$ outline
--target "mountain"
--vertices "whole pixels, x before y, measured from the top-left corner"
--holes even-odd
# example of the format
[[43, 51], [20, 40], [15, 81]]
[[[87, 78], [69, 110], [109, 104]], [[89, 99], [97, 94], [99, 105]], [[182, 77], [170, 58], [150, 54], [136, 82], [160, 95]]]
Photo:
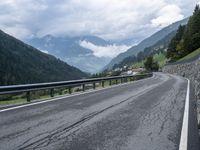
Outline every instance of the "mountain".
[[50, 35], [46, 35], [46, 36], [39, 38], [36, 37], [28, 40], [27, 41], [29, 44], [41, 50], [42, 51], [47, 52], [61, 59], [71, 65], [77, 67], [82, 70], [86, 72], [95, 73], [101, 70], [104, 66], [108, 64], [111, 59], [112, 58], [102, 57], [98, 57], [94, 55], [92, 50], [84, 47], [79, 44], [83, 41], [91, 43], [97, 46], [106, 46], [112, 44], [109, 42], [105, 41], [105, 40], [95, 36], [89, 36], [69, 37], [57, 37]]
[[188, 20], [188, 18], [185, 19], [180, 21], [179, 21], [168, 26], [157, 32], [151, 36], [145, 39], [137, 45], [132, 47], [125, 52], [120, 54], [111, 60], [111, 62], [104, 68], [107, 69], [111, 69], [114, 65], [119, 63], [125, 59], [125, 58], [130, 56], [135, 55], [139, 52], [144, 50], [147, 47], [149, 47], [155, 44], [161, 39], [163, 38], [173, 31], [176, 31], [180, 25], [184, 25], [187, 24]]
[[74, 67], [73, 67], [62, 61], [48, 54], [46, 54], [34, 48], [7, 34], [0, 30], [0, 86], [4, 85], [21, 84], [32, 83], [49, 82], [66, 80], [79, 79], [85, 77], [87, 77], [87, 74]]
[[162, 53], [166, 53], [166, 51], [170, 42], [171, 42], [172, 38], [176, 35], [176, 31], [173, 31], [166, 36], [157, 42], [153, 45], [149, 47], [147, 47], [142, 51], [141, 51], [136, 55], [138, 56], [132, 55], [125, 58], [119, 63], [114, 65], [112, 69], [119, 68], [117, 67], [122, 67], [126, 65], [129, 66], [137, 62], [139, 62], [145, 60], [148, 56]]

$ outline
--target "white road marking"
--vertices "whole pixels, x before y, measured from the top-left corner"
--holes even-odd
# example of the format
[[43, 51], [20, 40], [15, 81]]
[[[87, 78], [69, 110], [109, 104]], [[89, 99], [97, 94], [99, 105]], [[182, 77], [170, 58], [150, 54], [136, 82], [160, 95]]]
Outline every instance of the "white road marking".
[[179, 150], [187, 150], [188, 138], [188, 123], [189, 119], [188, 121], [189, 117], [189, 102], [190, 86], [190, 80], [186, 79], [188, 80], [187, 91], [185, 104], [184, 113], [182, 126], [181, 135], [179, 146]]
[[80, 93], [72, 94], [73, 95], [68, 95], [56, 98], [48, 99], [50, 100], [45, 100], [41, 101], [28, 104], [24, 104], [23, 106], [23, 104], [19, 106], [16, 106], [0, 110], [0, 114], [2, 112], [4, 112], [17, 109], [31, 106], [41, 104], [50, 102], [59, 100], [72, 97], [86, 94], [95, 92], [104, 90], [116, 87], [130, 84], [135, 83], [140, 81], [144, 81], [151, 78], [155, 77], [154, 73], [153, 76], [149, 78], [144, 79], [131, 82], [120, 84], [116, 85], [112, 85], [112, 86], [100, 89], [93, 90]]

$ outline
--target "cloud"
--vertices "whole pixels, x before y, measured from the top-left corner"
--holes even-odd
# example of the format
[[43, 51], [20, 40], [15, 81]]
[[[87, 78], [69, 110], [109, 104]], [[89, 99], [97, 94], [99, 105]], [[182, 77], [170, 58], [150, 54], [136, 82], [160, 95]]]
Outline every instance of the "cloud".
[[85, 41], [80, 41], [80, 46], [81, 46], [88, 49], [92, 50], [94, 55], [98, 57], [108, 57], [112, 58], [116, 56], [120, 53], [124, 52], [131, 47], [129, 46], [123, 45], [119, 45], [119, 46], [114, 44], [114, 45], [103, 46], [99, 46], [95, 45], [92, 43]]
[[156, 18], [151, 20], [152, 26], [155, 27], [164, 27], [172, 23], [183, 19], [184, 17], [181, 13], [181, 9], [177, 6], [173, 4], [171, 5], [167, 5], [158, 11], [157, 16]]
[[47, 54], [50, 53], [46, 50], [39, 50], [42, 52]]
[[21, 39], [25, 39], [31, 36], [43, 36], [47, 34], [52, 34], [58, 36], [96, 35], [109, 40], [115, 40], [133, 38], [138, 41], [148, 36], [162, 27], [182, 18], [191, 15], [195, 5], [199, 1], [195, 0], [150, 0], [152, 1], [144, 0], [55, 0], [0, 0], [0, 29], [1, 29]]
[[197, 4], [200, 5], [200, 0], [199, 0]]

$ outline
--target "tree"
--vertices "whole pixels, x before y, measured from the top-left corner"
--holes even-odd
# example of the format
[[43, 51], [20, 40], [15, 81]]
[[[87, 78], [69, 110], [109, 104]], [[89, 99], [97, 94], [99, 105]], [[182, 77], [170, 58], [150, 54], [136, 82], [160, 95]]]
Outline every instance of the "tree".
[[171, 42], [169, 44], [167, 51], [167, 58], [170, 58], [172, 62], [175, 61], [180, 58], [184, 55], [182, 40], [183, 35], [185, 30], [185, 26], [180, 25], [174, 38], [172, 38]]
[[186, 52], [187, 50], [187, 53], [189, 53], [195, 50], [200, 47], [200, 40], [199, 36], [200, 32], [200, 9], [199, 5], [196, 5], [193, 15], [191, 16], [188, 23], [183, 37], [183, 42], [184, 40], [183, 45]]
[[159, 70], [159, 66], [158, 62], [153, 62], [152, 67], [152, 71], [158, 71]]
[[153, 58], [152, 56], [149, 56], [146, 61], [145, 60], [144, 66], [146, 70], [151, 71], [152, 70]]
[[147, 58], [144, 64], [146, 70], [151, 71], [158, 71], [159, 67], [159, 65], [156, 61], [155, 63], [152, 56], [150, 56], [148, 57]]
[[196, 5], [193, 15], [189, 18], [188, 24], [185, 26], [180, 26], [175, 36], [171, 41], [168, 47], [167, 54], [167, 58], [170, 58], [170, 61], [175, 61], [183, 57], [192, 52], [200, 47], [200, 9], [199, 5]]

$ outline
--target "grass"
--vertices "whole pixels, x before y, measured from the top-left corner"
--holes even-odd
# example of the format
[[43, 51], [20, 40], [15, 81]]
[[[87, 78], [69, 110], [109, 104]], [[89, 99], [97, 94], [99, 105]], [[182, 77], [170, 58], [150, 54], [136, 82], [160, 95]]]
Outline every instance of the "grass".
[[177, 62], [184, 61], [191, 59], [196, 56], [199, 55], [200, 55], [200, 48], [196, 50], [182, 58], [177, 61]]
[[24, 98], [25, 99], [21, 98], [23, 99], [10, 100], [6, 100], [0, 101], [0, 105], [6, 105], [15, 104], [19, 104], [26, 103], [26, 99]]

